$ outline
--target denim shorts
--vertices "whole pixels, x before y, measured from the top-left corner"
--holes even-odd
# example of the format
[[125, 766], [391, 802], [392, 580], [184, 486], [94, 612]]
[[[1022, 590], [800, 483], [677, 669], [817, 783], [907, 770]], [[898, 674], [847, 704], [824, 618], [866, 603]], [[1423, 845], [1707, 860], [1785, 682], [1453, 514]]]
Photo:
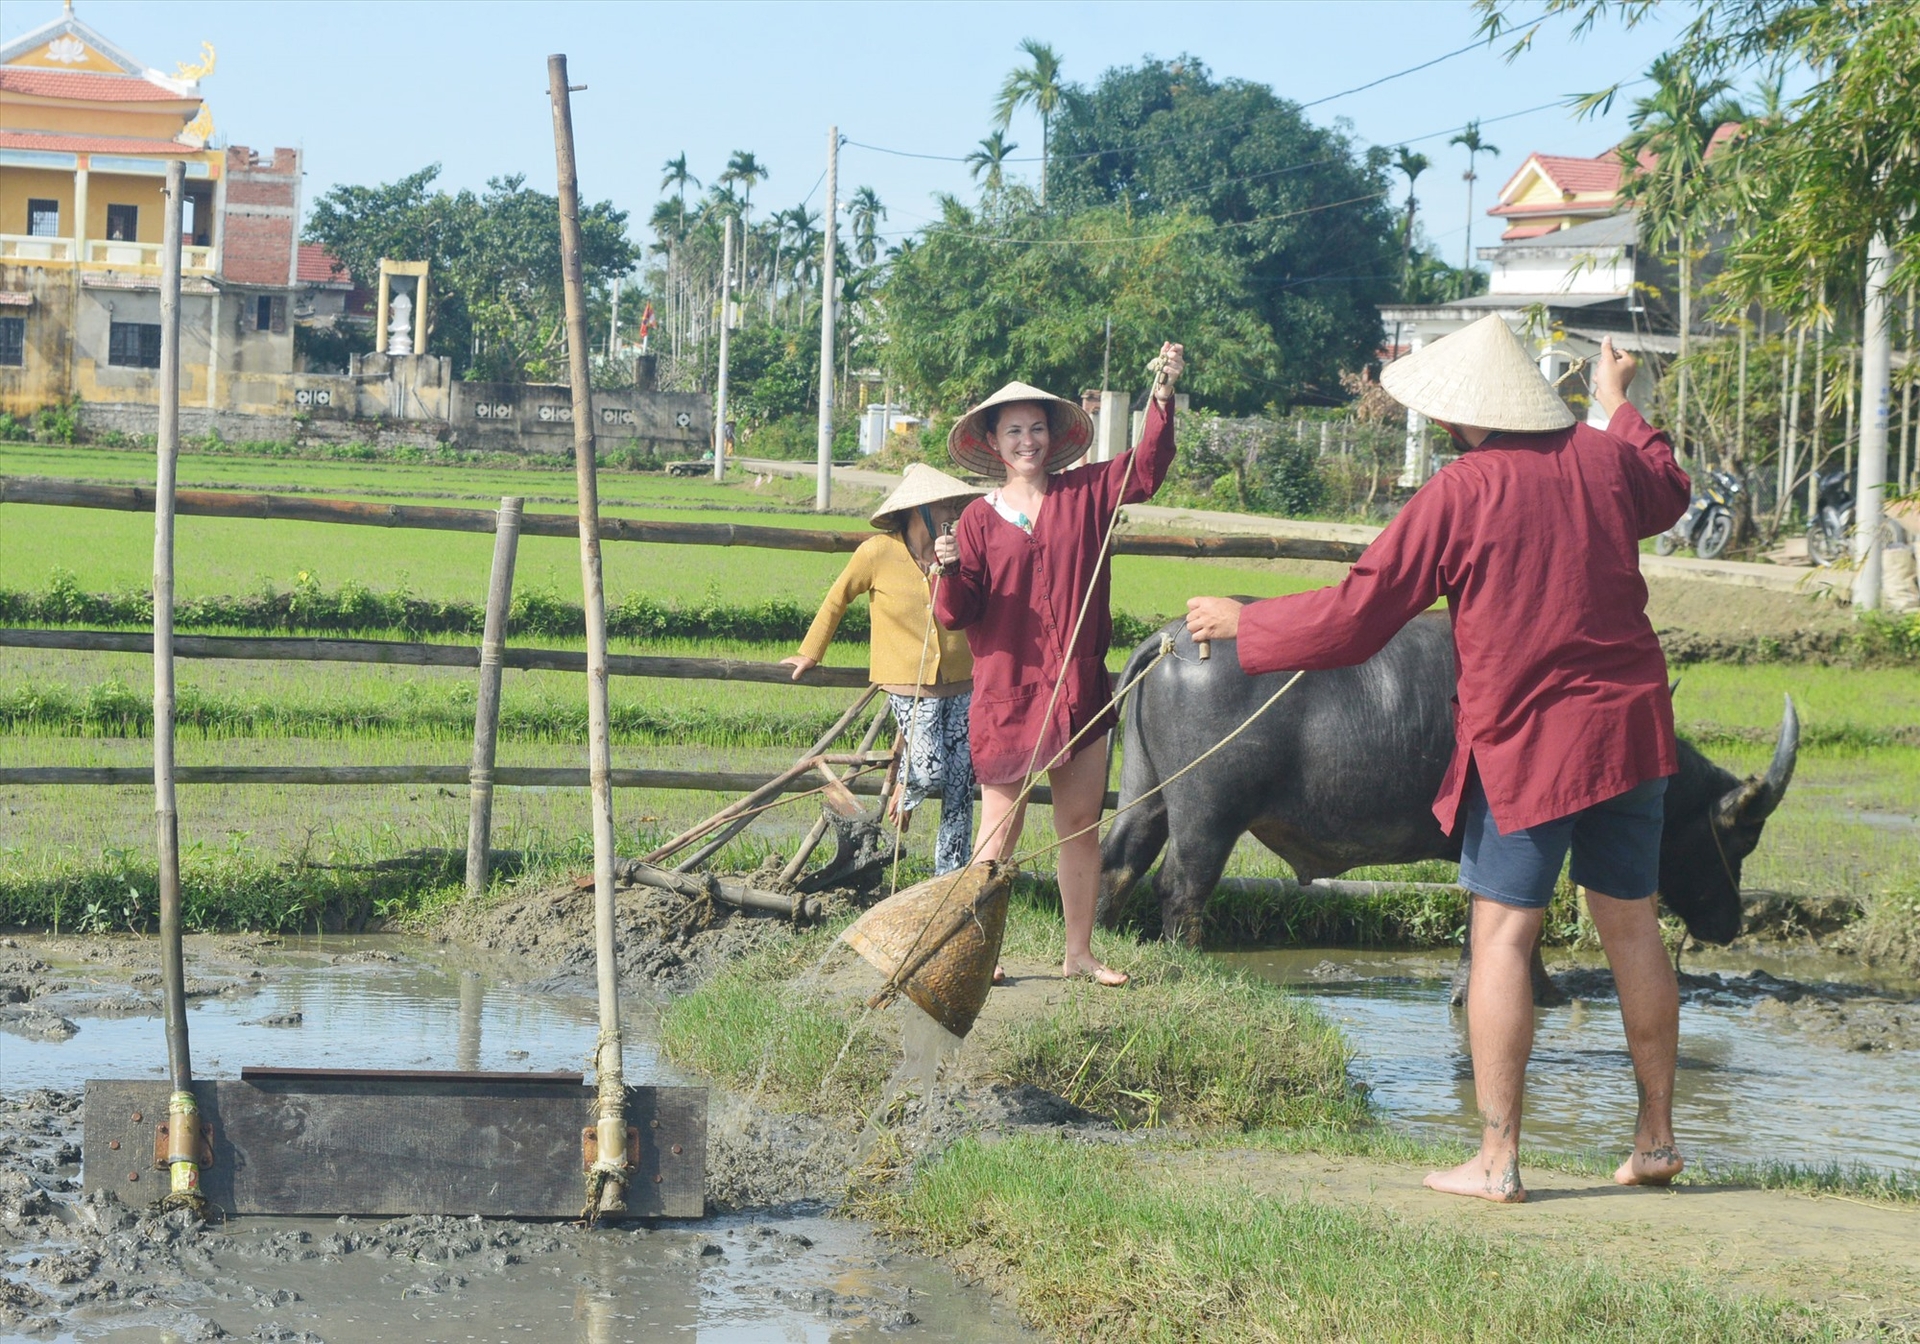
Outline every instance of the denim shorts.
[[1571, 850], [1571, 879], [1576, 885], [1621, 900], [1643, 899], [1656, 892], [1667, 778], [1651, 779], [1624, 793], [1573, 814], [1507, 834], [1498, 831], [1477, 773], [1470, 778], [1463, 805], [1464, 828], [1459, 884], [1474, 893], [1514, 908], [1537, 909], [1546, 907]]

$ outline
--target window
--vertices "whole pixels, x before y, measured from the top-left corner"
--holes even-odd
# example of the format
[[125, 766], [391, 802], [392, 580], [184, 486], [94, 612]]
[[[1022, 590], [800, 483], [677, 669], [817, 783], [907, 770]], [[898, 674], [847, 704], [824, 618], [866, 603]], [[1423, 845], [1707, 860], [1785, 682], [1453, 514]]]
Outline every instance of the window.
[[59, 220], [59, 204], [57, 200], [28, 199], [28, 235], [39, 237], [60, 237]]
[[257, 297], [255, 313], [255, 331], [272, 331], [272, 315], [273, 301], [271, 297], [263, 295]]
[[25, 319], [18, 317], [0, 317], [0, 366], [22, 367], [24, 363], [24, 339]]
[[110, 323], [108, 364], [112, 366], [157, 369], [160, 364], [161, 326], [156, 323], [126, 323], [115, 321]]
[[107, 240], [133, 242], [138, 240], [138, 207], [134, 205], [111, 204], [107, 206], [106, 226]]

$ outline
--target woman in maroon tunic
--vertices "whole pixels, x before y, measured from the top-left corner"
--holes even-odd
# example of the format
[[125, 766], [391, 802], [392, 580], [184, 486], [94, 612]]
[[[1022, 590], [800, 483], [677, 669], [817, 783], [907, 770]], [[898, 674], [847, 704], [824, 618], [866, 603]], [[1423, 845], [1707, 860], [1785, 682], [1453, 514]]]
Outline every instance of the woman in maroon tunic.
[[[1140, 445], [1114, 461], [1065, 470], [1092, 442], [1092, 421], [1079, 406], [1021, 383], [1009, 384], [958, 422], [949, 438], [949, 452], [963, 468], [1005, 480], [1001, 487], [967, 506], [953, 535], [936, 542], [936, 556], [947, 568], [934, 600], [936, 616], [946, 628], [966, 631], [974, 660], [974, 694], [968, 737], [984, 800], [975, 862], [1010, 856], [1018, 840], [1025, 811], [1016, 803], [1030, 771], [1047, 769], [1057, 834], [1076, 836], [1061, 847], [1057, 870], [1067, 932], [1063, 974], [1120, 986], [1127, 978], [1097, 961], [1090, 948], [1099, 866], [1097, 827], [1105, 795], [1104, 725], [1113, 688], [1104, 664], [1111, 638], [1109, 563], [1101, 544], [1116, 508], [1151, 498], [1174, 460], [1173, 384], [1184, 367], [1184, 347], [1167, 343]], [[1054, 760], [1083, 729], [1085, 733], [1063, 760]], [[1083, 601], [1087, 616], [1074, 636]]]

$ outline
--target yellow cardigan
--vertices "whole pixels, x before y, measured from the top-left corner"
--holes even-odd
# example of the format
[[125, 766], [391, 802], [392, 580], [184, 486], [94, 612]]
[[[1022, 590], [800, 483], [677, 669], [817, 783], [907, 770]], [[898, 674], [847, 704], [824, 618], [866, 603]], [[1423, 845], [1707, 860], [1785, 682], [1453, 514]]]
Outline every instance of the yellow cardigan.
[[929, 637], [930, 581], [917, 566], [904, 542], [895, 534], [882, 532], [857, 548], [820, 608], [799, 651], [808, 658], [821, 662], [851, 600], [862, 593], [871, 593], [870, 680], [879, 686], [934, 687], [968, 681], [972, 675], [972, 659], [964, 634], [946, 630], [933, 620]]

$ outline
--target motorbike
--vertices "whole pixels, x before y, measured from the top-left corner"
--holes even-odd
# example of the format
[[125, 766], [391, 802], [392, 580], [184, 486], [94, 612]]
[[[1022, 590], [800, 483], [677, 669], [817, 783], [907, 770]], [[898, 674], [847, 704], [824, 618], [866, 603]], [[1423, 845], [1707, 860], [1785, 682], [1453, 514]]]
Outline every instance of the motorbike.
[[1855, 502], [1850, 486], [1848, 473], [1840, 468], [1820, 473], [1818, 478], [1816, 511], [1807, 528], [1808, 554], [1817, 566], [1831, 565], [1849, 552]]
[[1736, 474], [1715, 468], [1709, 473], [1705, 485], [1697, 487], [1686, 512], [1674, 526], [1655, 539], [1655, 552], [1663, 556], [1671, 555], [1682, 546], [1691, 546], [1700, 559], [1716, 559], [1724, 553], [1733, 536], [1739, 511], [1745, 508], [1746, 485]]

